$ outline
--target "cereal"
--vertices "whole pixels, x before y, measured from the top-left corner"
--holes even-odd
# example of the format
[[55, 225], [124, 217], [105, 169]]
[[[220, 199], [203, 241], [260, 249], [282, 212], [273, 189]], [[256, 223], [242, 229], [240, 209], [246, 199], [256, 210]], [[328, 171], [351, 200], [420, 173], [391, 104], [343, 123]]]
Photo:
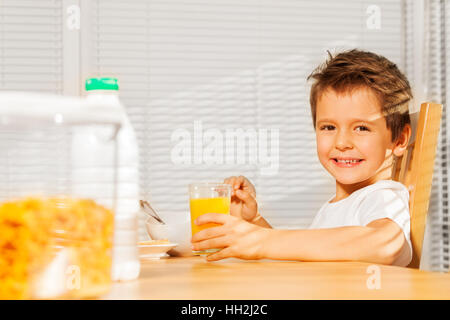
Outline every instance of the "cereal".
[[37, 277], [61, 250], [67, 250], [70, 258], [69, 265], [79, 267], [79, 285], [69, 288], [67, 293], [69, 297], [82, 297], [86, 295], [95, 295], [110, 285], [111, 254], [114, 216], [111, 211], [97, 204], [93, 200], [65, 198], [29, 198], [25, 199], [0, 203], [0, 299], [28, 299], [34, 296], [32, 281]]

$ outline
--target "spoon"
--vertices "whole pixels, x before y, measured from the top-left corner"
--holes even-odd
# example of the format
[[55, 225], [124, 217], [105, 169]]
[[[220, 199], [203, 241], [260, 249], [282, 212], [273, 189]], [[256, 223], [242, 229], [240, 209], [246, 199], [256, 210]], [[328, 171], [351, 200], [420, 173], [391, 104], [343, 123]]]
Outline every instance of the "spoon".
[[141, 208], [145, 213], [153, 218], [158, 222], [161, 224], [165, 224], [161, 218], [160, 218], [156, 212], [147, 201], [141, 200], [140, 199], [140, 204]]

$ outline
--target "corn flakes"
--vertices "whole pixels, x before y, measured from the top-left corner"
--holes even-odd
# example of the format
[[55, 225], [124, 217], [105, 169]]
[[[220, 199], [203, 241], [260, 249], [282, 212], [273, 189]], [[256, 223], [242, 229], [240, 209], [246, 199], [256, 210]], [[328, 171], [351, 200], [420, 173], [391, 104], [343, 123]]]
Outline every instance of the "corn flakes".
[[79, 297], [94, 296], [104, 292], [110, 283], [111, 257], [113, 226], [114, 219], [112, 211], [105, 208], [88, 199], [56, 198], [29, 198], [21, 200], [0, 203], [0, 299], [31, 299], [34, 295], [32, 283], [34, 278], [42, 272], [61, 250], [65, 250], [70, 253], [70, 265], [78, 267], [79, 275], [79, 284], [68, 289], [67, 297]]

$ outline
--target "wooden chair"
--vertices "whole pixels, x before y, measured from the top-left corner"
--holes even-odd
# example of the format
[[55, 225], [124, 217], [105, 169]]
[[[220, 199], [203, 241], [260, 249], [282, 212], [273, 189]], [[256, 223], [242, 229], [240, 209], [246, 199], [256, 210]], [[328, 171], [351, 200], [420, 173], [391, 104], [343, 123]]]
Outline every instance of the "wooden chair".
[[[413, 129], [412, 140], [403, 156], [397, 159], [392, 172], [392, 176], [393, 180], [403, 183], [408, 189], [410, 193], [410, 201], [409, 201], [411, 220], [411, 228], [410, 233], [413, 251], [413, 257], [411, 262], [408, 267], [415, 268], [419, 268], [422, 252], [423, 241], [431, 191], [433, 171], [442, 113], [442, 105], [434, 103], [422, 103], [419, 114], [412, 114], [411, 118]], [[415, 120], [417, 120], [417, 126], [415, 126]]]

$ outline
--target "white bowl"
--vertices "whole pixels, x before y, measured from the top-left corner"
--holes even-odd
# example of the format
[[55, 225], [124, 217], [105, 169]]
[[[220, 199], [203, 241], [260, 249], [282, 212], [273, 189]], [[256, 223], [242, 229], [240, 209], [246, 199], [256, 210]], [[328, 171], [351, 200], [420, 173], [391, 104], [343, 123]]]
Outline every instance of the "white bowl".
[[154, 244], [150, 245], [142, 244], [138, 244], [139, 251], [139, 255], [141, 259], [159, 259], [162, 257], [166, 256], [166, 252], [167, 252], [171, 249], [177, 246], [177, 244], [175, 243], [170, 243], [168, 244]]
[[191, 256], [193, 255], [191, 247], [191, 230], [190, 221], [186, 219], [177, 220], [173, 219], [170, 220], [164, 217], [161, 218], [167, 223], [165, 224], [159, 224], [151, 218], [147, 218], [146, 225], [147, 233], [152, 240], [159, 240], [166, 239], [173, 243], [179, 244], [168, 252], [168, 254], [172, 256]]

